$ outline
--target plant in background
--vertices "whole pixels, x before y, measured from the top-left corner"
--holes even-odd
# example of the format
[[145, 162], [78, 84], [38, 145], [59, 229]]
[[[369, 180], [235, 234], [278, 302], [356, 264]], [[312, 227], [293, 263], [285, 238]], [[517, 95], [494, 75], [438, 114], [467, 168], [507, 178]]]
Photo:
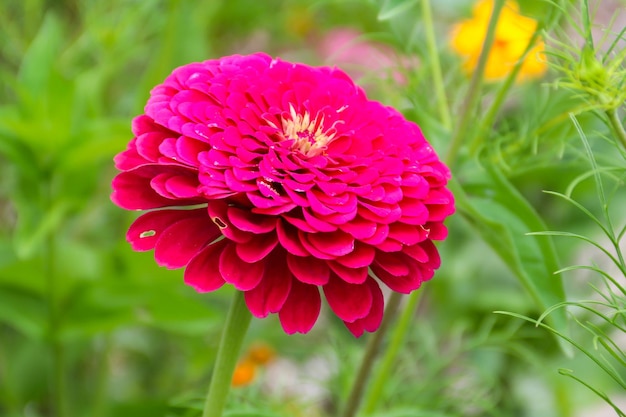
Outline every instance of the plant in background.
[[395, 110], [369, 99], [341, 70], [290, 63], [261, 54], [238, 55], [181, 66], [152, 91], [144, 113], [133, 121], [134, 140], [114, 159], [120, 172], [113, 181], [113, 201], [124, 209], [149, 211], [132, 224], [126, 236], [135, 250], [155, 250], [156, 262], [171, 269], [185, 267], [185, 282], [201, 292], [214, 291], [229, 282], [238, 290], [226, 326], [205, 410], [207, 416], [220, 416], [239, 347], [250, 319], [246, 308], [258, 318], [277, 312], [285, 333], [307, 333], [317, 320], [321, 308], [320, 287], [331, 309], [355, 336], [378, 329], [382, 320], [384, 300], [378, 280], [398, 293], [410, 293], [432, 277], [441, 262], [433, 240], [445, 239], [447, 231], [442, 222], [454, 212], [453, 196], [446, 186], [450, 174], [416, 126]]
[[622, 152], [626, 152], [626, 132], [620, 114], [626, 100], [626, 48], [622, 48], [626, 38], [626, 27], [614, 31], [611, 22], [605, 22], [604, 34], [599, 40], [593, 37], [592, 19], [590, 15], [588, 1], [584, 0], [581, 4], [580, 23], [572, 20], [571, 24], [580, 37], [582, 45], [573, 45], [566, 40], [562, 41], [551, 39], [551, 47], [548, 53], [556, 59], [552, 64], [560, 75], [555, 85], [573, 91], [585, 104], [576, 109], [577, 113], [588, 111], [601, 111], [613, 133], [614, 138], [621, 146]]
[[[574, 24], [584, 44], [581, 51], [580, 46], [554, 40], [548, 55], [558, 58], [558, 63], [553, 64], [561, 76], [555, 85], [572, 90], [583, 104], [574, 109], [569, 116], [582, 142], [584, 153], [591, 166], [591, 170], [580, 175], [571, 182], [565, 193], [549, 192], [567, 202], [583, 214], [583, 218], [588, 220], [600, 230], [604, 243], [596, 237], [568, 231], [547, 231], [530, 233], [537, 236], [569, 237], [595, 247], [604, 257], [598, 264], [578, 264], [559, 269], [555, 274], [563, 274], [575, 271], [591, 271], [599, 280], [600, 286], [595, 279], [588, 283], [592, 290], [590, 298], [586, 300], [564, 301], [556, 304], [548, 309], [536, 320], [520, 314], [505, 313], [531, 322], [546, 329], [572, 346], [584, 355], [620, 389], [626, 390], [626, 354], [621, 341], [626, 334], [626, 265], [623, 240], [626, 235], [626, 224], [622, 209], [613, 214], [611, 208], [613, 204], [623, 204], [619, 197], [624, 190], [626, 137], [623, 120], [618, 116], [625, 103], [626, 70], [624, 66], [626, 51], [615, 48], [624, 40], [625, 28], [611, 36], [610, 27], [605, 28], [606, 33], [601, 42], [593, 41], [592, 21], [587, 0], [582, 0], [581, 5], [581, 24]], [[622, 153], [609, 157], [602, 154], [601, 150], [594, 148], [576, 115], [589, 112], [604, 123], [608, 129], [598, 134], [613, 143]], [[586, 380], [571, 369], [559, 369], [559, 373], [579, 382], [601, 398], [621, 417], [626, 416], [626, 412], [596, 382]], [[574, 335], [555, 328], [544, 321], [554, 313], [569, 309], [573, 321], [583, 333]], [[597, 197], [599, 216], [590, 208], [573, 197], [574, 192], [589, 178], [593, 178]], [[609, 194], [605, 189], [608, 179], [614, 184]]]
[[[495, 31], [493, 44], [489, 50], [484, 73], [485, 80], [492, 81], [503, 79], [513, 70], [518, 61], [523, 60], [518, 75], [518, 80], [530, 79], [543, 76], [547, 70], [547, 66], [544, 55], [544, 42], [540, 39], [535, 40], [534, 36], [537, 29], [537, 20], [521, 15], [518, 4], [514, 1], [507, 1], [501, 12]], [[494, 9], [494, 0], [481, 0], [472, 8], [472, 17], [455, 25], [452, 32], [450, 43], [452, 49], [464, 59], [462, 68], [466, 74], [473, 74], [476, 69], [488, 28], [489, 21]], [[526, 51], [532, 41], [531, 50]]]

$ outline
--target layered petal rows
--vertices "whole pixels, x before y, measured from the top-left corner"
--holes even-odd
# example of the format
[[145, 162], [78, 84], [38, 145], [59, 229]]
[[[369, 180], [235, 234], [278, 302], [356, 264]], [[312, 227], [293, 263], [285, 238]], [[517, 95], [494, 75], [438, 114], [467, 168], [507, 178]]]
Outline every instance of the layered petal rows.
[[361, 88], [339, 69], [290, 63], [260, 53], [246, 56], [234, 56], [181, 66], [152, 91], [144, 113], [133, 121], [134, 138], [126, 149], [114, 158], [120, 173], [114, 178], [112, 200], [123, 209], [147, 211], [132, 224], [126, 237], [136, 251], [154, 250], [156, 262], [168, 268], [185, 268], [184, 282], [201, 292], [213, 291], [227, 283], [244, 292], [247, 305], [254, 316], [263, 317], [276, 312], [286, 333], [308, 332], [317, 320], [324, 295], [329, 306], [355, 336], [378, 329], [383, 312], [382, 282], [393, 291], [409, 293], [431, 278], [441, 262], [433, 240], [445, 239], [447, 231], [442, 221], [454, 211], [453, 197], [446, 185], [450, 175], [418, 128], [395, 110], [368, 99]]

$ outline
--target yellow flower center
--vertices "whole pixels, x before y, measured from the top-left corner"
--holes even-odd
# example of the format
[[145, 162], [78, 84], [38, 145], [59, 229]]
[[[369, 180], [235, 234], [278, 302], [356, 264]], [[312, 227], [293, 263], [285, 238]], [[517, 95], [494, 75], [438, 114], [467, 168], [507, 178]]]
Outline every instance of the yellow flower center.
[[[302, 115], [298, 114], [291, 104], [290, 109], [289, 118], [282, 118], [282, 129], [285, 140], [294, 140], [292, 150], [296, 150], [307, 156], [316, 156], [322, 154], [330, 142], [334, 139], [337, 132], [335, 128], [336, 124], [343, 122], [338, 120], [329, 128], [324, 131], [324, 116], [316, 116], [312, 118], [310, 114], [306, 112]], [[342, 111], [343, 107], [337, 111]]]

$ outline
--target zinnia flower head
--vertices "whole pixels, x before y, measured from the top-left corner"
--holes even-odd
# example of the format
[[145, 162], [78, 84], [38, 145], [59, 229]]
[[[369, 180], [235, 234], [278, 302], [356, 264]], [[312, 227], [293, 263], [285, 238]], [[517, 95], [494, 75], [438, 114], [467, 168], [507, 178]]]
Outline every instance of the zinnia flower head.
[[247, 56], [232, 56], [181, 66], [154, 88], [143, 113], [132, 122], [134, 137], [126, 150], [115, 157], [116, 166], [121, 172], [114, 178], [112, 200], [127, 210], [149, 210], [131, 225], [126, 237], [136, 251], [154, 250], [155, 262], [168, 268], [185, 268], [184, 281], [200, 292], [214, 291], [227, 283], [244, 292], [247, 306], [256, 318], [276, 312], [286, 333], [309, 332], [319, 316], [322, 292], [329, 306], [355, 336], [378, 329], [383, 313], [382, 282], [395, 292], [409, 293], [433, 276], [441, 261], [433, 241], [445, 238], [447, 231], [442, 221], [454, 211], [453, 197], [446, 186], [450, 171], [442, 164], [416, 124], [406, 120], [398, 111], [366, 98], [364, 91], [339, 69], [290, 63], [260, 53]]
[[[495, 36], [493, 44], [488, 56], [484, 74], [485, 79], [492, 81], [506, 77], [521, 58], [529, 43], [537, 27], [537, 22], [533, 19], [520, 14], [518, 4], [511, 0], [506, 2], [500, 14], [495, 31]], [[467, 74], [471, 74], [475, 71], [486, 35], [494, 4], [494, 0], [480, 0], [473, 8], [472, 17], [455, 25], [452, 32], [451, 43], [452, 49], [464, 58], [463, 69]], [[517, 80], [521, 80], [539, 77], [545, 74], [547, 67], [543, 54], [545, 47], [543, 40], [538, 40], [525, 57], [519, 72]]]

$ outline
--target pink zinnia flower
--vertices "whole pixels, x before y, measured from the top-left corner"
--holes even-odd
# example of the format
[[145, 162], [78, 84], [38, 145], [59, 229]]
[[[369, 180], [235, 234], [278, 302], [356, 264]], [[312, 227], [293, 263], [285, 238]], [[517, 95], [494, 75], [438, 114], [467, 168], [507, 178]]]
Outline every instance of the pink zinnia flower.
[[227, 283], [244, 292], [247, 306], [256, 318], [276, 312], [286, 333], [308, 332], [317, 320], [321, 305], [320, 288], [332, 310], [355, 336], [379, 328], [384, 303], [379, 281], [394, 291], [410, 293], [431, 277], [441, 263], [433, 241], [445, 238], [447, 231], [442, 221], [454, 211], [452, 194], [445, 186], [450, 175], [418, 128], [393, 109], [369, 99], [341, 70], [324, 67], [318, 68], [281, 61], [261, 53], [246, 56], [233, 56], [186, 65], [175, 70], [164, 82], [153, 89], [143, 114], [133, 121], [134, 138], [126, 150], [115, 157], [116, 167], [122, 171], [113, 181], [112, 201], [128, 210], [150, 210], [132, 223], [126, 238], [137, 251], [154, 250], [157, 264], [170, 268], [185, 268], [184, 281], [200, 292], [214, 291]]

